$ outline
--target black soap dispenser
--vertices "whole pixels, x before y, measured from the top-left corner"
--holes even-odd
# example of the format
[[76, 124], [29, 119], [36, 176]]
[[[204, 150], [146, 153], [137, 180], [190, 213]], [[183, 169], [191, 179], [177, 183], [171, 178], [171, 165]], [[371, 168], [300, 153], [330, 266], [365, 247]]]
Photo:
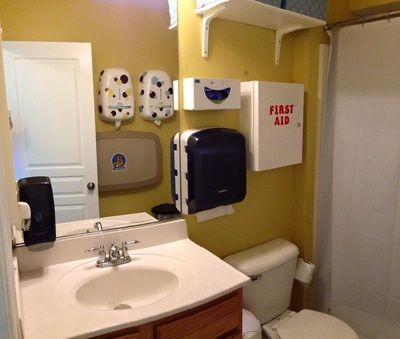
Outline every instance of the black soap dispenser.
[[30, 249], [43, 249], [52, 247], [56, 239], [56, 232], [55, 213], [53, 193], [50, 178], [46, 177], [29, 177], [18, 180], [19, 200], [27, 203], [31, 209], [31, 219], [30, 228], [23, 232], [24, 241], [25, 245], [30, 247]]

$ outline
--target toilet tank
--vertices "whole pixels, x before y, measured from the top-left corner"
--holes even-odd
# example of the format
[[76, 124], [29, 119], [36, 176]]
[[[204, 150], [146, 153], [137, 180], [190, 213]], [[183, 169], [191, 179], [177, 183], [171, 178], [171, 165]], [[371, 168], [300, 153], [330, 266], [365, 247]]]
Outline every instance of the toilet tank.
[[238, 270], [252, 278], [252, 282], [243, 288], [243, 306], [250, 311], [264, 324], [273, 319], [289, 308], [292, 288], [299, 251], [297, 247], [286, 239], [278, 238], [273, 240], [240, 252], [227, 257], [224, 260]]

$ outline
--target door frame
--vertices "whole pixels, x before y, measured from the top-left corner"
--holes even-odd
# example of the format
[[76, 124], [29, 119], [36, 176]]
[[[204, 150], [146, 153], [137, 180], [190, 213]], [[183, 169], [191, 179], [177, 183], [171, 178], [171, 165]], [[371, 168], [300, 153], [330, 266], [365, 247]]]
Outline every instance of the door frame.
[[0, 337], [9, 338], [20, 338], [19, 329], [19, 319], [16, 293], [17, 295], [14, 272], [15, 268], [13, 263], [12, 248], [11, 226], [12, 224], [7, 204], [7, 195], [5, 189], [6, 182], [5, 173], [4, 158], [2, 152], [0, 152], [0, 188], [0, 212], [0, 271]]
[[[7, 181], [6, 162], [12, 162], [12, 159], [5, 159], [4, 144], [2, 140], [0, 154], [0, 337], [9, 338], [21, 338], [19, 313], [17, 299], [17, 293], [15, 277], [15, 268], [13, 263], [12, 244], [12, 226], [11, 213], [8, 203]], [[5, 93], [3, 67], [2, 48], [2, 30], [0, 26], [0, 90], [0, 100], [6, 102], [6, 97]], [[0, 119], [8, 119], [7, 111], [3, 108], [7, 106], [3, 105], [0, 108]], [[11, 136], [8, 130], [1, 132], [2, 138], [10, 138], [9, 144], [11, 144]], [[5, 124], [1, 123], [0, 127], [8, 126], [7, 121]]]

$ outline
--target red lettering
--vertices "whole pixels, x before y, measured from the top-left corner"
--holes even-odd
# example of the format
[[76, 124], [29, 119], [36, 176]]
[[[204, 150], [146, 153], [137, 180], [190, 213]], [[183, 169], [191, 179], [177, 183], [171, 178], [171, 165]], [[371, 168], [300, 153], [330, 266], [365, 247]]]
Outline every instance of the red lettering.
[[274, 123], [274, 126], [288, 125], [290, 121], [290, 120], [289, 116], [276, 116]]
[[285, 107], [285, 114], [289, 114], [290, 112], [290, 107], [291, 106], [287, 105]]
[[270, 112], [270, 114], [271, 116], [274, 112], [274, 106], [270, 106], [270, 111], [269, 109]]
[[272, 115], [289, 114], [293, 114], [295, 105], [271, 105], [269, 108], [269, 114]]

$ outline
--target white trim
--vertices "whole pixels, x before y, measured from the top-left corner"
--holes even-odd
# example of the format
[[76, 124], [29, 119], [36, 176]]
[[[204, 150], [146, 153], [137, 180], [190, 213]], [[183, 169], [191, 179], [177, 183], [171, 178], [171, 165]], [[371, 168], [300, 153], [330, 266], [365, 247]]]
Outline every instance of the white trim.
[[4, 163], [2, 155], [0, 151], [0, 185], [2, 188], [0, 191], [0, 338], [18, 338], [18, 322], [19, 324], [16, 299], [16, 291], [14, 279], [11, 244], [10, 228], [11, 222], [7, 208], [5, 190]]
[[[16, 289], [14, 277], [14, 268], [12, 255], [11, 228], [11, 223], [10, 212], [8, 208], [6, 187], [5, 162], [3, 150], [0, 150], [0, 338], [21, 338], [19, 323], [18, 311], [16, 295]], [[2, 69], [3, 68], [2, 59], [0, 55], [0, 82], [4, 81]], [[1, 101], [6, 98], [4, 91], [0, 95]], [[1, 45], [2, 38], [0, 29], [0, 54], [2, 50]], [[0, 112], [1, 115], [7, 116], [5, 112]], [[3, 138], [8, 136], [1, 133]]]

